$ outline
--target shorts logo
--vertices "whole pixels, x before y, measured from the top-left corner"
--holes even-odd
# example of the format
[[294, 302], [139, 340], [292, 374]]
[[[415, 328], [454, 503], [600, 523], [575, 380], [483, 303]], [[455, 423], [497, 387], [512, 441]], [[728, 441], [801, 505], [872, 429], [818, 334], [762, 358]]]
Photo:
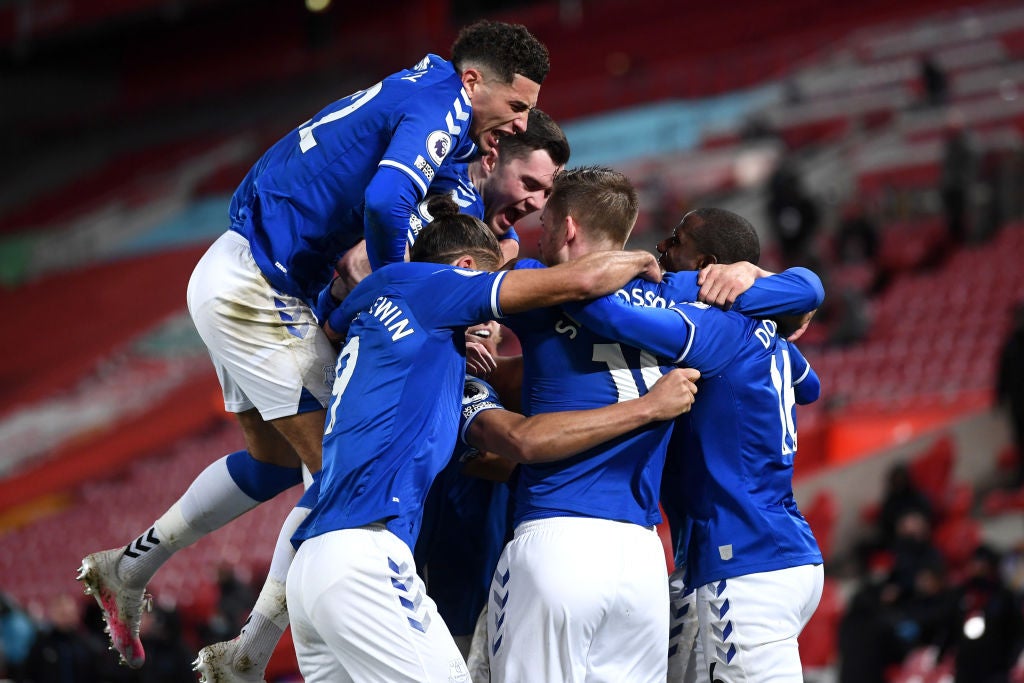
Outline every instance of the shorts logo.
[[433, 167], [426, 161], [422, 155], [418, 155], [414, 163], [415, 167], [424, 175], [428, 182], [433, 180], [435, 173]]
[[426, 142], [426, 148], [429, 156], [436, 164], [440, 165], [451, 149], [452, 145], [452, 138], [446, 131], [436, 130], [428, 135]]

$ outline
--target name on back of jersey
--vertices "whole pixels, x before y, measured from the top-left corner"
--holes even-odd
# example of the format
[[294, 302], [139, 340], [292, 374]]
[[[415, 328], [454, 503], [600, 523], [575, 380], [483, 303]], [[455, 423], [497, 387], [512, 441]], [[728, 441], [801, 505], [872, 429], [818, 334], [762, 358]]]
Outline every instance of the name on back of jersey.
[[666, 308], [670, 306], [674, 306], [676, 302], [672, 300], [667, 300], [655, 291], [651, 290], [646, 290], [641, 287], [635, 287], [629, 290], [621, 289], [616, 292], [616, 295], [620, 297], [628, 304], [635, 306]]
[[369, 308], [370, 315], [382, 322], [387, 330], [392, 333], [392, 341], [395, 342], [414, 333], [415, 331], [406, 315], [398, 305], [385, 296], [379, 296]]

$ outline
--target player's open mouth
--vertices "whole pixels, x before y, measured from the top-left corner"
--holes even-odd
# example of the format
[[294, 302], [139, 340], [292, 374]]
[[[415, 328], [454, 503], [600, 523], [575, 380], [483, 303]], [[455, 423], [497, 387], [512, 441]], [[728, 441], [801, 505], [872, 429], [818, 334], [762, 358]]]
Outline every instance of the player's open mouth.
[[491, 337], [491, 331], [486, 329], [482, 329], [480, 330], [476, 330], [470, 333], [471, 335], [486, 339]]
[[515, 224], [515, 222], [521, 218], [523, 214], [519, 211], [514, 208], [510, 207], [503, 212], [503, 216], [508, 225], [511, 226]]

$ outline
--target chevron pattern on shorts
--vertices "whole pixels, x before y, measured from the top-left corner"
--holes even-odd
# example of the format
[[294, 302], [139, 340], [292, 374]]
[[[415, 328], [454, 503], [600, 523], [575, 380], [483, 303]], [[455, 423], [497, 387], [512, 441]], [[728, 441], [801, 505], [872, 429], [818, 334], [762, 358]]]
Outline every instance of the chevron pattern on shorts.
[[399, 563], [388, 557], [389, 570], [393, 573], [390, 578], [391, 584], [401, 605], [407, 612], [406, 617], [410, 626], [419, 631], [425, 633], [430, 626], [430, 614], [423, 605], [424, 597], [421, 584], [416, 582], [409, 563], [403, 562]]
[[506, 567], [503, 571], [500, 565], [496, 568], [492, 581], [491, 607], [489, 611], [494, 620], [494, 636], [492, 640], [492, 655], [496, 654], [500, 648], [504, 633], [503, 628], [505, 620], [505, 609], [509, 595], [507, 585], [510, 578], [510, 570]]
[[[288, 304], [280, 299], [274, 298], [275, 304], [278, 309], [279, 316], [284, 323], [292, 323], [296, 321], [297, 317], [284, 311]], [[304, 333], [298, 326], [290, 324], [286, 324], [286, 329], [291, 335], [301, 339], [304, 338]]]
[[721, 580], [714, 586], [715, 598], [708, 604], [715, 620], [711, 625], [711, 631], [714, 639], [713, 650], [713, 657], [723, 663], [728, 664], [735, 657], [736, 647], [734, 643], [729, 642], [733, 632], [732, 622], [726, 618], [730, 608], [729, 600], [725, 595], [728, 585], [726, 580]]

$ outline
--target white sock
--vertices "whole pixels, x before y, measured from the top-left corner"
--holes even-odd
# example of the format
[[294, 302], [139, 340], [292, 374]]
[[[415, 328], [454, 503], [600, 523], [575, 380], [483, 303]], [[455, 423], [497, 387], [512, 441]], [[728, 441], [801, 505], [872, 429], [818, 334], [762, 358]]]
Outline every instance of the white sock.
[[210, 465], [200, 473], [180, 499], [176, 502], [146, 531], [129, 544], [119, 562], [118, 573], [128, 586], [140, 588], [145, 586], [163, 563], [174, 553], [251, 509], [259, 503], [241, 490], [228, 472], [225, 456]]
[[241, 631], [235, 657], [236, 669], [240, 669], [237, 663], [244, 661], [249, 671], [258, 672], [261, 676], [289, 622], [286, 599], [286, 577], [295, 552], [290, 540], [300, 523], [308, 516], [310, 509], [295, 506], [286, 518], [278, 537], [266, 582], [262, 588], [252, 613]]

